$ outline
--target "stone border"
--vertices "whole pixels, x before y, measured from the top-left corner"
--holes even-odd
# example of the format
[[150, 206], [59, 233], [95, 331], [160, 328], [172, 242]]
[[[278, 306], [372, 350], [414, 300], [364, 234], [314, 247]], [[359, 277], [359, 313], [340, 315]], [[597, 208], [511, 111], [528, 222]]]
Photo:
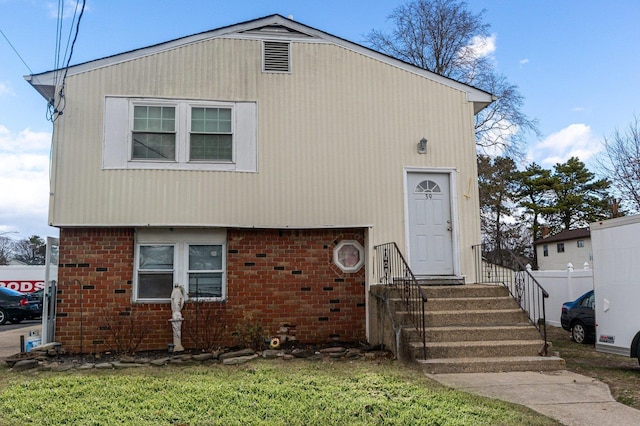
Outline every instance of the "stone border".
[[194, 365], [205, 364], [240, 365], [259, 358], [268, 359], [280, 359], [287, 361], [302, 359], [315, 361], [330, 360], [371, 360], [381, 358], [393, 358], [392, 354], [387, 351], [339, 347], [331, 347], [314, 351], [309, 349], [276, 350], [272, 349], [257, 352], [249, 349], [227, 352], [204, 352], [196, 354], [187, 353], [155, 358], [140, 356], [119, 356], [114, 360], [100, 362], [99, 358], [93, 362], [89, 362], [50, 351], [33, 351], [28, 354], [18, 354], [5, 360], [11, 366], [10, 371], [19, 371], [30, 370], [63, 372], [71, 370], [112, 369], [125, 369], [149, 366]]

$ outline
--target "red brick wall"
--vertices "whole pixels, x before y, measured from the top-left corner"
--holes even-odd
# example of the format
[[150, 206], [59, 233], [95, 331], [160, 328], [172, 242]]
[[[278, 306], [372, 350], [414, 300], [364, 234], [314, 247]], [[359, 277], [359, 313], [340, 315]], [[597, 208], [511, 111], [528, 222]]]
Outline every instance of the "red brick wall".
[[[237, 343], [230, 334], [239, 322], [247, 318], [264, 327], [269, 336], [276, 335], [281, 326], [286, 325], [300, 342], [319, 343], [333, 340], [348, 341], [365, 341], [365, 283], [364, 267], [354, 273], [345, 273], [333, 264], [333, 247], [343, 239], [356, 240], [364, 245], [364, 232], [360, 229], [285, 230], [229, 229], [227, 237], [227, 298], [225, 302], [187, 303], [183, 311], [184, 318], [182, 343], [187, 348], [195, 346], [193, 338], [198, 335], [200, 347], [214, 336], [220, 337], [220, 346], [230, 346]], [[137, 350], [166, 349], [173, 339], [168, 319], [172, 317], [169, 303], [132, 304], [134, 249], [134, 230], [127, 228], [70, 228], [60, 230], [60, 247], [56, 339], [70, 352], [96, 353], [112, 349], [132, 349], [137, 338], [142, 340]], [[207, 327], [206, 322], [225, 323], [227, 333], [221, 336], [213, 327]]]

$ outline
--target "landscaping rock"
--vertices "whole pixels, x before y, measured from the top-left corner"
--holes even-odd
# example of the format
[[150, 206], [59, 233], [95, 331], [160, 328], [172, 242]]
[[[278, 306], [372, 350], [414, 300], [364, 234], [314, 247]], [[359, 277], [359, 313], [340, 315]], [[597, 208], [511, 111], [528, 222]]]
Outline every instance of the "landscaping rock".
[[95, 368], [98, 369], [112, 369], [113, 367], [112, 363], [108, 362], [103, 362], [105, 363], [99, 363], [95, 365]]
[[25, 360], [21, 360], [15, 363], [13, 367], [13, 370], [17, 371], [21, 371], [31, 369], [38, 367], [38, 361], [35, 359], [27, 359]]
[[297, 358], [307, 358], [314, 354], [310, 350], [304, 349], [295, 349], [291, 351], [291, 353], [292, 355]]
[[131, 356], [125, 355], [124, 355], [120, 357], [120, 362], [123, 363], [133, 363], [135, 362], [135, 358]]
[[317, 351], [323, 354], [340, 353], [342, 353], [346, 352], [346, 348], [342, 347], [330, 347], [328, 348], [324, 348]]
[[212, 353], [206, 352], [208, 353], [197, 354], [192, 357], [193, 360], [196, 361], [203, 361], [210, 360], [214, 358], [214, 356]]
[[85, 363], [81, 365], [76, 369], [81, 370], [86, 370], [93, 369], [95, 368], [95, 364], [93, 363]]
[[253, 355], [249, 355], [230, 358], [227, 358], [223, 360], [223, 364], [226, 365], [236, 365], [245, 363], [257, 358], [259, 356], [258, 355], [254, 353]]
[[273, 359], [284, 356], [284, 352], [280, 350], [274, 350], [270, 349], [262, 352], [262, 357], [266, 359]]
[[218, 358], [222, 361], [229, 358], [233, 358], [254, 355], [256, 353], [251, 349], [244, 349], [242, 350], [224, 353], [220, 354]]
[[125, 363], [117, 361], [117, 362], [112, 363], [113, 368], [119, 369], [132, 368], [143, 367], [144, 365], [145, 364], [131, 363]]
[[165, 358], [161, 358], [151, 361], [150, 364], [156, 366], [163, 366], [169, 363], [170, 359], [169, 357], [163, 357]]
[[348, 349], [345, 354], [345, 357], [349, 359], [351, 359], [358, 358], [362, 356], [362, 351], [358, 350], [360, 349], [351, 348], [353, 349]]

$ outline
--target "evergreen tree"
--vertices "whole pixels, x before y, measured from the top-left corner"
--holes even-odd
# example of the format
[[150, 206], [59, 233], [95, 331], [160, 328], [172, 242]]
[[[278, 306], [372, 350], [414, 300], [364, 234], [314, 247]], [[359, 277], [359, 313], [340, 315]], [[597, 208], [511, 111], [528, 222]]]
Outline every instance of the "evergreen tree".
[[481, 203], [481, 223], [483, 231], [483, 241], [488, 252], [493, 253], [494, 261], [500, 261], [502, 257], [502, 249], [510, 246], [509, 239], [505, 237], [509, 227], [506, 223], [507, 218], [512, 217], [517, 186], [514, 178], [517, 172], [515, 163], [510, 157], [499, 157], [491, 158], [485, 155], [478, 155], [479, 190]]
[[607, 193], [610, 185], [606, 179], [595, 179], [595, 174], [589, 171], [584, 164], [577, 157], [572, 157], [564, 163], [557, 163], [554, 167], [554, 172], [552, 176], [552, 190], [555, 196], [555, 202], [545, 215], [553, 229], [560, 230], [568, 230], [586, 226], [590, 223], [610, 217], [610, 200]]

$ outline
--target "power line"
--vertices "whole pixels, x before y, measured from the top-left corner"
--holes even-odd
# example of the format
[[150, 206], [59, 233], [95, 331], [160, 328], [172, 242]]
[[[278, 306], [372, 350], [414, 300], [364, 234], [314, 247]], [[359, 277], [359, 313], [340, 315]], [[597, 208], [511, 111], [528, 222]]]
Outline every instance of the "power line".
[[[69, 52], [64, 69], [64, 73], [60, 85], [60, 89], [58, 93], [59, 98], [58, 102], [54, 104], [54, 99], [50, 100], [48, 117], [52, 122], [56, 120], [58, 116], [63, 114], [66, 103], [64, 91], [66, 79], [75, 44], [78, 36], [80, 23], [86, 6], [86, 0], [83, 0], [75, 27], [75, 33], [69, 50], [69, 45], [68, 41], [71, 35], [71, 30], [65, 51], [65, 57], [67, 48]], [[59, 64], [61, 43], [61, 24], [63, 16], [63, 2], [60, 0], [58, 11], [58, 24], [56, 42], [56, 68]], [[79, 2], [78, 0], [75, 7], [73, 22], [75, 18]], [[64, 58], [62, 58], [62, 62], [65, 63]]]
[[2, 30], [0, 28], [0, 32], [9, 45], [28, 70], [29, 70], [30, 74], [33, 74], [33, 72], [16, 49], [8, 38]]

